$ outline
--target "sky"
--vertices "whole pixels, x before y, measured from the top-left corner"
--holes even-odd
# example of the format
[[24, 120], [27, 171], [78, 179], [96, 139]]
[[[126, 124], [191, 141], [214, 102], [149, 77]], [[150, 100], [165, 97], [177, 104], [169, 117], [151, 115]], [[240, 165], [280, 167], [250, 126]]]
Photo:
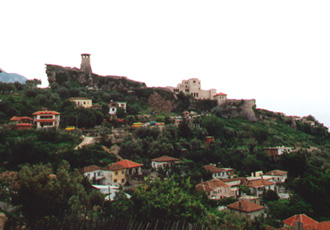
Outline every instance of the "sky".
[[45, 69], [45, 63], [80, 68], [81, 53], [90, 53], [93, 72], [97, 74], [126, 76], [131, 79], [144, 82], [149, 86], [175, 86], [184, 79], [199, 78], [203, 89], [215, 88], [219, 92], [227, 93], [229, 99], [256, 99], [257, 108], [261, 108], [290, 115], [306, 116], [310, 114], [330, 128], [330, 93], [329, 88], [330, 64], [330, 1], [280, 0], [275, 1], [261, 0], [233, 0], [229, 1], [215, 0], [169, 0], [165, 1], [149, 0], [105, 0], [88, 1], [82, 0], [60, 0], [56, 1], [16, 0], [14, 1], [0, 1], [0, 68], [7, 72], [20, 74], [30, 79], [37, 78], [42, 80], [44, 86], [48, 85]]

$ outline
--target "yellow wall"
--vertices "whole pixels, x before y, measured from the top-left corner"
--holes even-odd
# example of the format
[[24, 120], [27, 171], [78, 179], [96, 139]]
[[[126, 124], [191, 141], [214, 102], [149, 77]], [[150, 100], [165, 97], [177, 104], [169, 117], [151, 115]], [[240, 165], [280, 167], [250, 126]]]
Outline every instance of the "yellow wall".
[[74, 98], [76, 99], [71, 99], [71, 101], [72, 101], [78, 106], [80, 106], [86, 108], [91, 108], [92, 106], [92, 100], [90, 99], [78, 99]]
[[113, 171], [112, 174], [112, 183], [115, 183], [122, 184], [126, 183], [126, 169], [122, 169], [122, 170]]

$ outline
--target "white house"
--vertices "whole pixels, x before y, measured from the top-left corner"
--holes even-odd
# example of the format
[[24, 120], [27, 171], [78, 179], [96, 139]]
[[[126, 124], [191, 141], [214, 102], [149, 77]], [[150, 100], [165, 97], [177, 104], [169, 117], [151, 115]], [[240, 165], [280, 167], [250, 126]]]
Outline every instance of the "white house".
[[51, 128], [53, 127], [58, 128], [60, 123], [60, 113], [59, 113], [55, 111], [50, 111], [45, 110], [41, 111], [38, 111], [32, 114], [34, 123], [36, 123], [37, 127], [37, 129], [46, 128]]
[[152, 168], [157, 170], [157, 169], [166, 167], [166, 166], [170, 167], [177, 162], [180, 161], [179, 159], [167, 156], [163, 156], [158, 158], [152, 159], [152, 160], [151, 164]]
[[81, 171], [91, 182], [92, 183], [98, 184], [102, 184], [102, 183], [105, 178], [105, 176], [101, 168], [95, 165], [89, 165], [91, 166], [87, 166], [81, 169]]
[[270, 171], [266, 173], [265, 174], [265, 175], [272, 176], [274, 180], [277, 184], [284, 183], [286, 181], [288, 173], [287, 171], [279, 170], [273, 170], [271, 171]]
[[204, 166], [204, 167], [205, 170], [212, 173], [212, 178], [217, 179], [228, 179], [232, 178], [236, 176], [235, 174], [235, 170], [231, 168], [217, 168], [214, 164], [211, 164], [209, 165]]

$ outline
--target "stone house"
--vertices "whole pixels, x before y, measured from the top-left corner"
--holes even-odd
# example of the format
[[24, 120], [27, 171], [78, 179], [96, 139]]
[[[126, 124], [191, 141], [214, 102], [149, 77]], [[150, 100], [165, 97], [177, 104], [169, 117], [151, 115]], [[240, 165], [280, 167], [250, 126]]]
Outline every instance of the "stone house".
[[199, 191], [206, 192], [210, 200], [211, 199], [217, 200], [229, 197], [235, 197], [235, 193], [232, 191], [230, 186], [219, 180], [215, 179], [208, 181], [200, 183], [201, 184], [196, 185], [196, 190]]
[[249, 219], [255, 219], [255, 218], [263, 215], [265, 210], [264, 206], [259, 205], [247, 200], [241, 200], [234, 203], [227, 205], [228, 210], [231, 212], [239, 214], [242, 217]]
[[43, 111], [38, 111], [32, 114], [34, 123], [36, 123], [36, 127], [37, 129], [48, 128], [54, 128], [52, 127], [58, 128], [60, 123], [60, 113], [53, 111], [41, 110]]

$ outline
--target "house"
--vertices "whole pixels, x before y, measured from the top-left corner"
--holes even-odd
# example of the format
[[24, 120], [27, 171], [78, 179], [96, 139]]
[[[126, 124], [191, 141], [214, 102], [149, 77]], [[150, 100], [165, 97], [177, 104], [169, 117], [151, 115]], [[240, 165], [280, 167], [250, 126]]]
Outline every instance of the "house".
[[239, 186], [247, 179], [244, 177], [233, 177], [235, 178], [227, 179], [221, 179], [222, 181], [231, 187], [231, 191], [232, 191], [237, 195], [235, 196], [240, 196], [240, 190]]
[[289, 153], [293, 151], [293, 147], [277, 146], [279, 147], [272, 147], [264, 148], [265, 152], [271, 157], [275, 160], [284, 153]]
[[114, 115], [116, 115], [118, 107], [119, 108], [123, 108], [126, 113], [126, 102], [114, 102], [111, 100], [109, 107], [109, 114], [113, 116]]
[[36, 125], [37, 129], [48, 128], [54, 128], [52, 127], [58, 128], [60, 123], [60, 113], [59, 113], [55, 111], [50, 111], [45, 110], [41, 111], [38, 111], [34, 113], [33, 114], [33, 120]]
[[249, 188], [252, 195], [256, 196], [260, 196], [263, 194], [264, 190], [271, 190], [276, 191], [276, 185], [274, 182], [267, 180], [261, 179], [258, 179], [254, 180], [248, 180], [244, 182], [243, 181], [243, 186], [247, 187]]
[[85, 98], [81, 97], [72, 97], [74, 98], [69, 98], [70, 101], [75, 103], [77, 107], [90, 108], [93, 106], [92, 103], [92, 99]]
[[315, 226], [316, 228], [316, 224], [318, 224], [318, 222], [304, 214], [299, 214], [291, 217], [282, 221], [284, 223], [284, 227], [287, 227], [301, 230], [306, 229], [317, 229], [315, 228], [308, 228], [307, 226], [313, 227]]
[[105, 178], [105, 177], [102, 170], [99, 166], [94, 165], [90, 165], [82, 168], [81, 171], [84, 175], [85, 176], [89, 179], [92, 184], [102, 184]]
[[117, 185], [123, 185], [128, 182], [131, 177], [135, 175], [142, 175], [142, 171], [141, 167], [144, 165], [128, 160], [121, 160], [121, 161], [111, 164], [102, 169], [105, 179], [104, 184]]
[[231, 187], [223, 182], [217, 179], [213, 179], [213, 180], [208, 181], [200, 183], [201, 184], [196, 185], [196, 190], [199, 191], [206, 192], [209, 198], [217, 200], [229, 197], [235, 197], [235, 194], [232, 190], [231, 192]]
[[212, 173], [212, 178], [217, 179], [227, 179], [235, 177], [235, 170], [231, 168], [218, 168], [214, 165], [216, 164], [205, 165], [204, 168], [205, 170]]
[[151, 165], [153, 169], [157, 169], [156, 170], [160, 168], [170, 167], [176, 163], [180, 161], [179, 159], [171, 157], [165, 155], [165, 156], [160, 157], [158, 158], [152, 159]]
[[249, 219], [253, 219], [264, 214], [264, 210], [265, 210], [264, 206], [259, 205], [247, 200], [241, 200], [234, 203], [227, 205], [228, 210], [233, 213], [237, 213], [242, 217]]
[[287, 171], [277, 170], [274, 170], [270, 171], [266, 173], [265, 174], [265, 175], [272, 176], [275, 182], [275, 183], [280, 184], [285, 182], [287, 178], [288, 173]]
[[19, 130], [26, 129], [31, 129], [33, 125], [33, 119], [29, 117], [19, 117], [15, 116], [10, 119], [9, 127], [10, 125], [11, 129], [15, 129]]

